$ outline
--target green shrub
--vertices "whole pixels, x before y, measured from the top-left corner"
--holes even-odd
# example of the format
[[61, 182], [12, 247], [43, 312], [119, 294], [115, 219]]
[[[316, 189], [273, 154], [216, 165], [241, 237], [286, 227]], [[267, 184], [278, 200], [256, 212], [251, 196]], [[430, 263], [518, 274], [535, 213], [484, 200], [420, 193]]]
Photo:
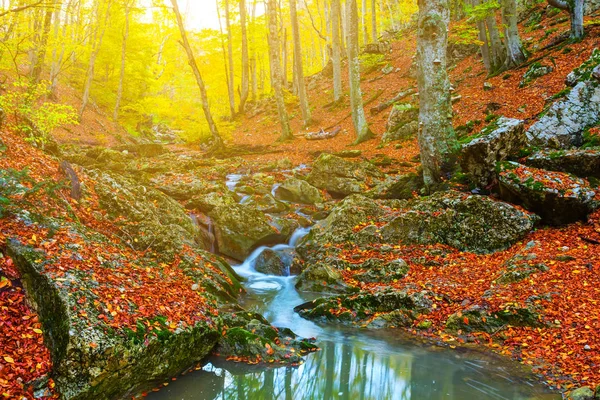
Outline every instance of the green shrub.
[[26, 140], [37, 145], [44, 145], [48, 140], [52, 132], [58, 127], [77, 124], [78, 118], [76, 111], [72, 106], [43, 101], [50, 94], [47, 82], [32, 84], [26, 80], [19, 80], [13, 83], [13, 88], [0, 96], [0, 106], [5, 116], [10, 117], [10, 126], [26, 136]]

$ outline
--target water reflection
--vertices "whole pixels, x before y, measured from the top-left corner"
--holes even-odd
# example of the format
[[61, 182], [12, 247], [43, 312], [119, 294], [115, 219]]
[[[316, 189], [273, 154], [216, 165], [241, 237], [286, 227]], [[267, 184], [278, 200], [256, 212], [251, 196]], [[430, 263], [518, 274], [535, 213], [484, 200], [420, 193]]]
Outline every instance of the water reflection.
[[[283, 399], [288, 400], [368, 400], [443, 400], [500, 399], [523, 400], [559, 400], [561, 396], [548, 390], [540, 384], [527, 378], [513, 370], [516, 365], [500, 358], [476, 352], [451, 351], [417, 343], [412, 339], [402, 335], [398, 330], [370, 332], [356, 329], [347, 329], [334, 326], [320, 326], [301, 318], [292, 311], [294, 307], [312, 298], [300, 294], [294, 289], [295, 277], [279, 277], [261, 274], [254, 270], [253, 262], [262, 249], [258, 249], [244, 263], [236, 268], [237, 272], [247, 279], [245, 285], [249, 293], [243, 305], [248, 309], [262, 313], [275, 326], [289, 327], [303, 337], [318, 337], [321, 351], [307, 356], [305, 363], [297, 367], [269, 368], [230, 363], [220, 359], [210, 359], [202, 371], [188, 374], [160, 391], [147, 396], [153, 400], [173, 399], [192, 400], [216, 399], [257, 400]], [[297, 233], [289, 245], [278, 245], [293, 247], [298, 239], [309, 231], [305, 230]]]
[[329, 334], [326, 340], [321, 341], [322, 351], [309, 355], [304, 364], [294, 368], [288, 367], [267, 369], [229, 363], [214, 359], [199, 372], [190, 374], [149, 397], [153, 399], [228, 399], [251, 400], [276, 399], [352, 400], [359, 399], [429, 400], [502, 399], [561, 399], [559, 395], [550, 392], [540, 385], [523, 378], [516, 378], [512, 370], [500, 360], [477, 353], [438, 350], [409, 343], [386, 332], [370, 335], [349, 331], [336, 331]]

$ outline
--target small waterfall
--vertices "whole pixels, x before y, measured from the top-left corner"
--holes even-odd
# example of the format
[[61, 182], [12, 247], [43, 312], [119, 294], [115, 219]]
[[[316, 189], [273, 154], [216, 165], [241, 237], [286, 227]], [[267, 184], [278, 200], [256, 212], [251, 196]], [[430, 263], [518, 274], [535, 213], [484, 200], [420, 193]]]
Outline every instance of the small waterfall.
[[208, 222], [208, 231], [210, 242], [210, 252], [214, 254], [216, 253], [216, 237], [214, 228], [214, 224], [211, 218], [207, 216]]
[[[217, 252], [217, 245], [214, 224], [211, 218], [205, 215], [200, 215], [192, 213], [188, 215], [193, 223], [201, 232], [200, 237], [196, 238], [196, 242], [201, 245], [206, 245], [211, 253], [216, 254]], [[203, 218], [198, 218], [201, 216]]]

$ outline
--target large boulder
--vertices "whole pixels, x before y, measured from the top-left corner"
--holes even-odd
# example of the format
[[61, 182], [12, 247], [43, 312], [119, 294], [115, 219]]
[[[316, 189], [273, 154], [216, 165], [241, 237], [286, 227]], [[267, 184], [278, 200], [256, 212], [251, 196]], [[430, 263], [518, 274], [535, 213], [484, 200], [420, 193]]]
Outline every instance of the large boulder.
[[596, 191], [592, 189], [587, 181], [562, 172], [553, 172], [524, 166], [514, 162], [506, 162], [499, 165], [500, 194], [503, 199], [516, 203], [522, 204], [528, 209], [540, 215], [544, 222], [553, 225], [561, 225], [585, 219], [589, 213], [598, 208], [599, 204], [595, 199]]
[[[43, 326], [44, 340], [50, 349], [53, 363], [53, 376], [62, 399], [93, 399], [106, 400], [131, 397], [152, 388], [156, 382], [169, 379], [198, 362], [208, 355], [221, 336], [218, 321], [206, 312], [216, 304], [202, 293], [191, 289], [194, 281], [154, 263], [139, 264], [127, 256], [126, 250], [117, 248], [111, 260], [84, 259], [83, 243], [93, 237], [93, 245], [116, 246], [107, 239], [87, 230], [81, 233], [72, 228], [61, 227], [69, 230], [68, 237], [74, 241], [63, 245], [53, 253], [21, 243], [17, 238], [10, 239], [7, 244], [9, 254], [19, 271], [30, 303], [39, 315]], [[161, 291], [166, 284], [177, 296], [171, 305], [172, 311], [156, 308], [144, 294], [153, 291]], [[198, 303], [204, 305], [192, 314], [204, 317], [188, 319], [185, 313], [173, 312], [179, 308], [197, 307]], [[199, 275], [206, 274], [205, 268], [189, 266]]]
[[562, 148], [568, 148], [572, 146], [580, 146], [583, 142], [583, 132], [588, 128], [594, 126], [600, 122], [600, 86], [598, 82], [593, 76], [593, 71], [600, 63], [600, 50], [595, 50], [589, 59], [569, 74], [566, 81], [569, 86], [574, 86], [565, 98], [554, 103], [546, 113], [534, 124], [527, 130], [527, 137], [530, 145], [539, 147]]
[[566, 172], [571, 173], [580, 177], [591, 177], [600, 178], [600, 148], [592, 148], [588, 149], [556, 150], [541, 151], [529, 156], [526, 160], [526, 165], [534, 167], [554, 171]]
[[431, 244], [442, 243], [464, 250], [479, 253], [489, 253], [506, 249], [524, 237], [534, 226], [538, 217], [509, 204], [493, 200], [488, 197], [451, 191], [437, 193], [431, 196], [408, 201], [391, 200], [387, 201], [374, 201], [358, 195], [351, 196], [335, 207], [327, 218], [316, 225], [297, 249], [301, 256], [306, 259], [316, 257], [326, 243], [344, 243], [362, 244], [377, 243], [400, 244]]
[[275, 197], [282, 200], [306, 204], [314, 204], [321, 203], [324, 201], [323, 197], [318, 189], [307, 182], [303, 180], [295, 178], [289, 178], [280, 185], [275, 191]]
[[339, 197], [344, 197], [352, 194], [365, 192], [368, 187], [368, 181], [374, 179], [380, 179], [384, 178], [384, 174], [375, 166], [367, 162], [356, 163], [330, 154], [321, 154], [314, 164], [311, 172], [308, 176], [307, 181], [314, 186], [318, 188], [327, 190], [332, 196]]
[[195, 174], [177, 173], [166, 173], [153, 176], [150, 180], [150, 184], [167, 195], [177, 200], [184, 201], [189, 200], [197, 196], [205, 195], [212, 192], [225, 193], [229, 190], [221, 183], [217, 183], [198, 178]]
[[223, 190], [225, 191], [212, 192], [205, 194], [195, 196], [186, 203], [186, 208], [199, 211], [203, 213], [208, 213], [217, 207], [224, 206], [228, 206], [233, 205], [238, 203], [236, 199], [234, 198], [234, 194], [227, 190]]
[[319, 262], [310, 265], [302, 271], [298, 278], [297, 282], [295, 286], [297, 290], [305, 292], [322, 293], [347, 293], [359, 290], [350, 286], [345, 283], [341, 274], [334, 266], [324, 262]]
[[264, 213], [281, 213], [287, 211], [290, 207], [286, 204], [278, 200], [269, 193], [269, 194], [249, 196], [246, 196], [244, 200], [240, 203], [245, 206], [256, 209]]
[[91, 174], [95, 183], [95, 190], [98, 195], [101, 207], [107, 211], [109, 218], [113, 219], [125, 235], [123, 239], [131, 246], [137, 250], [145, 251], [151, 249], [165, 258], [170, 259], [178, 253], [184, 245], [196, 246], [196, 240], [199, 236], [199, 229], [194, 223], [186, 211], [178, 202], [155, 189], [140, 185], [134, 180], [117, 174], [104, 172], [96, 172]]
[[418, 122], [419, 108], [409, 103], [404, 103], [402, 104], [398, 104], [393, 107], [387, 122], [386, 131], [383, 136], [382, 141], [385, 143], [397, 140], [405, 140], [415, 137], [418, 131]]
[[294, 248], [288, 248], [276, 250], [268, 248], [261, 252], [254, 262], [254, 269], [258, 272], [269, 275], [284, 276], [290, 276], [290, 268], [296, 255]]
[[480, 187], [488, 187], [496, 178], [495, 169], [497, 162], [506, 160], [509, 156], [518, 152], [526, 143], [526, 138], [524, 130], [524, 121], [502, 117], [485, 129], [475, 138], [468, 143], [462, 146], [460, 157], [460, 164], [463, 172], [467, 174], [471, 181]]
[[424, 187], [423, 177], [419, 174], [411, 173], [407, 174], [394, 176], [387, 176], [384, 181], [378, 184], [366, 193], [365, 196], [377, 199], [409, 199], [413, 197], [415, 192], [419, 192]]
[[220, 253], [242, 262], [257, 246], [270, 244], [285, 243], [290, 237], [298, 225], [289, 220], [280, 218], [272, 218], [257, 210], [238, 204], [229, 204], [215, 207], [209, 214], [215, 224], [215, 233]]

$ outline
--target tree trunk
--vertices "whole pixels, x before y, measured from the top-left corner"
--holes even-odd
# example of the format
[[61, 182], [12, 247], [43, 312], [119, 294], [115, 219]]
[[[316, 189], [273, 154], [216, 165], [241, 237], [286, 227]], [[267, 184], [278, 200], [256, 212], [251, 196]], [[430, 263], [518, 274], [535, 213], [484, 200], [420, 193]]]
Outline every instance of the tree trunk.
[[418, 140], [420, 149], [424, 180], [427, 187], [431, 187], [442, 180], [442, 175], [447, 168], [456, 145], [456, 140], [452, 125], [452, 117], [450, 85], [446, 69], [447, 65], [447, 46], [449, 17], [448, 0], [418, 0], [419, 14], [417, 37], [418, 80], [420, 103]]
[[372, 40], [373, 44], [378, 42], [377, 27], [377, 0], [372, 0], [371, 3], [371, 9], [372, 15], [371, 13], [372, 35]]
[[499, 72], [503, 69], [506, 56], [506, 51], [498, 30], [497, 25], [496, 18], [493, 13], [486, 18], [486, 25], [489, 33], [490, 41], [490, 73], [495, 74]]
[[367, 0], [362, 0], [362, 5], [361, 22], [363, 33], [363, 41], [365, 45], [369, 43], [369, 39], [367, 23], [366, 19], [367, 11]]
[[298, 90], [298, 94], [302, 116], [304, 122], [304, 126], [309, 126], [312, 122], [311, 113], [307, 95], [302, 62], [302, 51], [296, 5], [296, 0], [289, 0], [290, 14], [292, 30], [294, 62], [294, 74]]
[[526, 56], [521, 41], [518, 29], [518, 17], [516, 0], [502, 0], [502, 18], [505, 28], [506, 48], [506, 58], [504, 66], [505, 69], [512, 69], [518, 67], [526, 61]]
[[125, 76], [126, 56], [127, 45], [127, 41], [129, 36], [129, 19], [130, 11], [132, 4], [126, 1], [125, 6], [125, 23], [124, 27], [122, 44], [121, 55], [120, 75], [116, 101], [113, 115], [113, 119], [116, 121], [118, 119], [119, 113], [123, 92], [123, 88]]
[[33, 83], [39, 83], [45, 59], [47, 48], [48, 38], [52, 25], [52, 18], [55, 4], [53, 2], [48, 5], [45, 13], [43, 25], [43, 29], [38, 46], [37, 53], [34, 58], [34, 64], [32, 70], [31, 77]]
[[[477, 21], [478, 34], [478, 38], [482, 43], [480, 49], [484, 65], [487, 71], [490, 71], [491, 66], [490, 63], [490, 51], [485, 21], [481, 20]], [[473, 0], [472, 3], [474, 7], [480, 4], [480, 0]]]
[[239, 110], [240, 114], [244, 113], [245, 106], [249, 93], [249, 63], [248, 46], [246, 13], [247, 15], [246, 6], [246, 0], [239, 0], [240, 17], [242, 48], [242, 65], [241, 88]]
[[282, 86], [282, 77], [281, 66], [279, 60], [279, 51], [280, 47], [279, 43], [277, 17], [277, 7], [276, 0], [266, 0], [266, 8], [268, 23], [269, 56], [274, 93], [281, 125], [281, 132], [280, 139], [281, 141], [294, 139], [294, 137], [289, 125], [289, 118], [285, 107], [284, 94]]
[[[103, 24], [101, 27], [95, 27], [100, 30], [99, 36], [96, 38], [97, 30], [94, 35], [94, 39], [92, 42], [92, 51], [90, 55], [84, 88], [81, 108], [79, 114], [79, 119], [81, 120], [84, 112], [88, 104], [94, 77], [95, 63], [102, 44], [103, 38], [108, 22], [110, 14], [111, 1], [108, 1]], [[100, 22], [100, 1], [97, 0], [96, 5], [96, 18], [98, 25]]]
[[331, 15], [332, 19], [332, 53], [333, 75], [333, 79], [334, 101], [337, 102], [341, 99], [342, 93], [341, 61], [340, 29], [340, 19], [341, 13], [340, 0], [332, 0], [331, 10], [332, 9]]
[[353, 123], [357, 137], [354, 144], [359, 144], [374, 137], [374, 136], [367, 123], [364, 110], [361, 90], [360, 85], [360, 65], [358, 55], [358, 35], [359, 29], [358, 25], [357, 0], [347, 0], [346, 6], [347, 10], [347, 38], [346, 36], [349, 73], [350, 99], [351, 105], [351, 111]]
[[579, 40], [583, 38], [584, 34], [583, 18], [584, 12], [584, 0], [547, 0], [548, 4], [552, 6], [569, 12], [570, 16], [571, 24], [571, 33], [570, 35], [572, 39]]
[[200, 91], [203, 111], [213, 138], [213, 142], [214, 150], [219, 150], [223, 148], [224, 144], [212, 116], [209, 105], [205, 85], [195, 60], [193, 52], [188, 40], [183, 21], [178, 7], [177, 0], [171, 0], [181, 36], [182, 41], [181, 43], [185, 50], [188, 58], [188, 62], [193, 72]]
[[233, 40], [232, 35], [230, 15], [229, 4], [229, 0], [225, 0], [225, 15], [227, 34], [228, 53], [229, 81], [230, 83], [228, 88], [229, 92], [229, 98], [231, 119], [233, 120], [235, 117], [235, 89], [234, 76], [233, 53]]

